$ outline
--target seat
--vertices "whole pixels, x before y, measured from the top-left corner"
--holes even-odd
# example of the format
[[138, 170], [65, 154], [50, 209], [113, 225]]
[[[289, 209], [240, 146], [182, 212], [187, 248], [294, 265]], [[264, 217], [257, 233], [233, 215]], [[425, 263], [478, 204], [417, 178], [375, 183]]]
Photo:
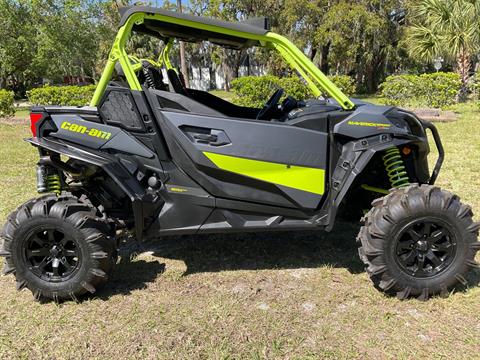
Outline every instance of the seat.
[[168, 69], [167, 71], [167, 75], [170, 83], [175, 93], [177, 93], [185, 96], [190, 97], [190, 95], [185, 85], [183, 74], [182, 74], [174, 69]]

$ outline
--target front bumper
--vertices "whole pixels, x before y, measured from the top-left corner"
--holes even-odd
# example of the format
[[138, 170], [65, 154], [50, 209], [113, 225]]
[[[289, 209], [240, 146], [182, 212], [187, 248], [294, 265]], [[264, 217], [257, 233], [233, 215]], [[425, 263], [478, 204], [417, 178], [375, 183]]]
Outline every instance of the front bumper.
[[444, 160], [444, 149], [438, 131], [436, 127], [433, 123], [429, 122], [419, 119], [425, 132], [428, 128], [431, 132], [438, 152], [438, 157], [435, 165], [431, 175], [428, 182], [431, 186], [434, 184], [437, 178]]

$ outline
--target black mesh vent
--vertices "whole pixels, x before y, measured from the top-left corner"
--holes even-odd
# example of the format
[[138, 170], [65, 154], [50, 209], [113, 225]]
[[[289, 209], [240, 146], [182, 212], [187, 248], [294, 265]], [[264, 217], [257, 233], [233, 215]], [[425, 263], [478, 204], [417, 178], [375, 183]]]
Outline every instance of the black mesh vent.
[[120, 90], [112, 90], [108, 93], [104, 102], [101, 106], [99, 110], [102, 117], [108, 124], [117, 125], [129, 129], [134, 129], [138, 130], [143, 129], [141, 121], [137, 109], [129, 92]]

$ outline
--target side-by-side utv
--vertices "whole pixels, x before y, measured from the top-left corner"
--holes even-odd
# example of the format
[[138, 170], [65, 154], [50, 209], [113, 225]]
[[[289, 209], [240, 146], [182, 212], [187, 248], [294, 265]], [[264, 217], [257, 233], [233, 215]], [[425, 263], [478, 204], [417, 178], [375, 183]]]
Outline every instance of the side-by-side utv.
[[[93, 293], [106, 282], [116, 262], [119, 233], [131, 233], [138, 241], [160, 238], [164, 235], [286, 230], [331, 230], [338, 215], [358, 213], [373, 206], [362, 219], [364, 224], [357, 239], [360, 257], [376, 288], [403, 299], [411, 296], [426, 299], [431, 295], [446, 294], [458, 283], [467, 283], [465, 276], [471, 268], [479, 268], [474, 258], [480, 246], [477, 240], [480, 224], [472, 222], [472, 208], [461, 203], [457, 196], [434, 185], [444, 157], [444, 151], [436, 127], [407, 111], [387, 106], [377, 106], [348, 98], [298, 49], [286, 38], [270, 31], [267, 19], [262, 18], [233, 23], [141, 6], [123, 8], [119, 31], [89, 107], [36, 106], [30, 110], [32, 138], [25, 140], [38, 149], [37, 186], [41, 196], [25, 203], [12, 213], [2, 231], [5, 274], [15, 274], [18, 289], [29, 288], [37, 299], [76, 299], [86, 293]], [[174, 39], [190, 42], [208, 41], [227, 48], [244, 49], [257, 46], [274, 49], [302, 77], [316, 98], [308, 101], [299, 101], [278, 88], [262, 108], [240, 107], [204, 91], [187, 88], [182, 75], [168, 60]], [[126, 44], [132, 32], [154, 36], [165, 42], [159, 59], [140, 59], [127, 55]], [[429, 145], [426, 131], [431, 132], [439, 157], [431, 173], [428, 168]]]

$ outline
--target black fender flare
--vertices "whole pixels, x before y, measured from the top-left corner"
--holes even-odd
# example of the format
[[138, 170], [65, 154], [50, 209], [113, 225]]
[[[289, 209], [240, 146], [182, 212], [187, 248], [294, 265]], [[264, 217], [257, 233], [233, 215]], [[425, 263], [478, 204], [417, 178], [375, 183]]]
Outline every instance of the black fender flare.
[[47, 138], [35, 138], [24, 139], [34, 147], [67, 156], [80, 161], [97, 166], [106, 172], [119, 187], [128, 197], [131, 201], [133, 214], [135, 223], [135, 233], [137, 240], [141, 241], [144, 228], [143, 215], [143, 200], [145, 196], [145, 191], [137, 180], [116, 157], [90, 149], [75, 147], [55, 139]]
[[326, 225], [325, 231], [331, 231], [333, 228], [337, 212], [340, 205], [357, 176], [363, 171], [377, 152], [381, 152], [392, 147], [397, 147], [409, 143], [423, 141], [427, 140], [414, 136], [395, 137], [390, 134], [381, 134], [381, 135], [357, 140], [346, 143], [342, 148], [342, 153], [335, 167], [332, 171], [329, 194], [322, 208], [323, 215], [318, 219], [319, 225]]

